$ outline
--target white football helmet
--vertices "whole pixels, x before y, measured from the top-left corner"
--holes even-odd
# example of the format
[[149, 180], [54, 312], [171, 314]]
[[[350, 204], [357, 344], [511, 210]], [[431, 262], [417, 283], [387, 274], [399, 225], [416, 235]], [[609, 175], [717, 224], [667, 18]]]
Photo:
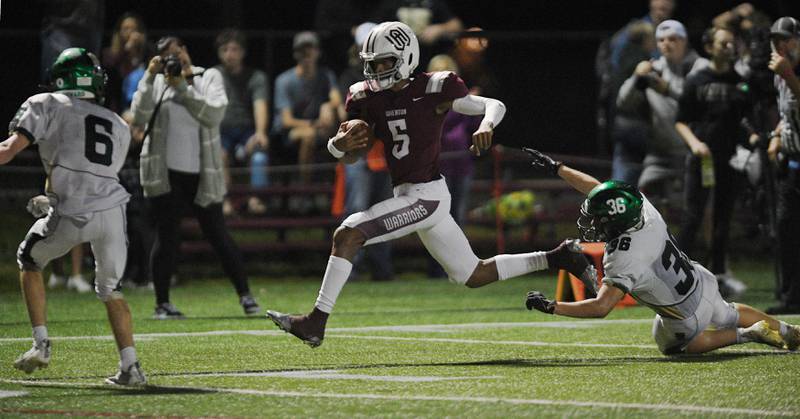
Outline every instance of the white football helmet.
[[[399, 81], [408, 78], [419, 63], [420, 55], [419, 43], [416, 36], [409, 26], [401, 22], [383, 22], [372, 29], [362, 47], [362, 51], [359, 55], [364, 64], [364, 74], [369, 89], [376, 92], [387, 89]], [[395, 58], [394, 66], [386, 71], [377, 72], [374, 66], [374, 61], [386, 58]]]

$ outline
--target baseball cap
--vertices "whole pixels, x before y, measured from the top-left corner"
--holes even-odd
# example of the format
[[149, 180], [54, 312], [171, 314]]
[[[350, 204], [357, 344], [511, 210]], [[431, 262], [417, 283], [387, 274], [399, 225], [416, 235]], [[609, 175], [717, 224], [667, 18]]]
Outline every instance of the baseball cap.
[[655, 34], [656, 39], [662, 39], [674, 35], [681, 38], [686, 39], [687, 37], [687, 33], [685, 28], [683, 24], [679, 21], [670, 19], [662, 22], [657, 26]]
[[797, 20], [791, 17], [782, 17], [774, 22], [770, 30], [770, 37], [778, 36], [787, 37], [800, 37], [800, 25]]
[[293, 43], [293, 49], [296, 50], [300, 49], [306, 46], [319, 47], [319, 39], [316, 33], [311, 31], [303, 31], [298, 33], [294, 36]]
[[363, 45], [367, 38], [371, 30], [377, 25], [372, 22], [366, 22], [359, 25], [356, 29], [354, 35], [355, 43], [358, 45]]

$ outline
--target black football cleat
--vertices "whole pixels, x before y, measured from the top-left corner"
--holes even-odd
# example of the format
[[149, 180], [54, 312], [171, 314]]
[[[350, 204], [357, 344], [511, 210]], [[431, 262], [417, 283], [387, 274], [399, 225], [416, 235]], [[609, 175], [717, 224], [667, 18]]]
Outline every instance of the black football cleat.
[[555, 269], [563, 269], [581, 280], [584, 285], [587, 298], [594, 298], [597, 294], [597, 271], [587, 256], [583, 254], [579, 240], [569, 239], [565, 239], [559, 246], [552, 250], [547, 252], [546, 255], [549, 267]]
[[312, 348], [315, 348], [321, 345], [324, 337], [325, 323], [314, 319], [309, 315], [291, 315], [269, 310], [268, 310], [265, 315], [282, 330], [293, 335], [301, 340]]

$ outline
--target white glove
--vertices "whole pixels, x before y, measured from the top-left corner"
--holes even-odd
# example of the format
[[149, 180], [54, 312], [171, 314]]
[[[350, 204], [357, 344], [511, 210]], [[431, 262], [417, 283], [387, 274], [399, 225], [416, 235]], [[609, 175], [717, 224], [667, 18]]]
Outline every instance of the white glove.
[[50, 199], [46, 196], [42, 195], [38, 195], [30, 199], [27, 204], [26, 208], [28, 212], [32, 214], [36, 218], [40, 218], [46, 216], [49, 212], [51, 208]]

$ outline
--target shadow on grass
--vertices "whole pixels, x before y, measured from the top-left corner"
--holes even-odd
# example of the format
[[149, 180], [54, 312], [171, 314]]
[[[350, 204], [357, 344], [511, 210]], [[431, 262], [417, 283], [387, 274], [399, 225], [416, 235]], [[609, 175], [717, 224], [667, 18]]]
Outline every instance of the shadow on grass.
[[187, 376], [217, 376], [247, 374], [272, 373], [306, 371], [333, 370], [354, 370], [384, 368], [454, 367], [462, 367], [501, 366], [517, 368], [556, 367], [589, 367], [657, 363], [710, 363], [731, 361], [741, 359], [771, 356], [797, 355], [799, 353], [768, 351], [770, 350], [738, 353], [720, 353], [701, 355], [689, 355], [669, 357], [663, 356], [641, 357], [609, 357], [587, 358], [524, 358], [445, 362], [352, 364], [318, 364], [311, 368], [286, 368], [219, 371], [169, 372], [152, 374], [148, 376], [172, 377]]

